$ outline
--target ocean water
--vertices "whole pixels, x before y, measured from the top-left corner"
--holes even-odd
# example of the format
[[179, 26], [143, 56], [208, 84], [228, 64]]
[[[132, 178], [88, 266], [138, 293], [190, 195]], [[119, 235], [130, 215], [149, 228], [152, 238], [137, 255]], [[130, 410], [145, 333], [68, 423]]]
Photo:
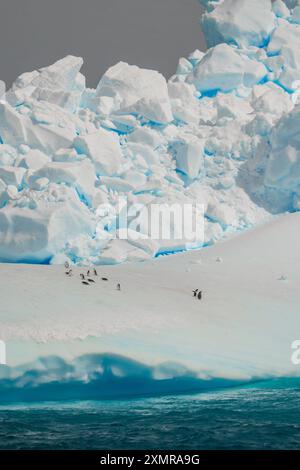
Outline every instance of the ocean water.
[[300, 449], [300, 385], [296, 382], [285, 380], [262, 384], [254, 388], [250, 387], [193, 395], [184, 395], [133, 399], [135, 400], [112, 400], [62, 403], [24, 404], [0, 406], [0, 449], [133, 449], [263, 449]]

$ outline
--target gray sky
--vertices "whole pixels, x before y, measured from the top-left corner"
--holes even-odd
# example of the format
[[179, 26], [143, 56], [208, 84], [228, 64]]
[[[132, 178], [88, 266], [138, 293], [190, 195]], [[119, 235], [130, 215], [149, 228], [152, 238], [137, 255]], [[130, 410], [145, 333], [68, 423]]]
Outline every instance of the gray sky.
[[159, 70], [166, 76], [173, 75], [179, 57], [192, 52], [195, 48], [205, 49], [205, 43], [199, 25], [201, 10], [196, 0], [1, 0], [0, 27], [0, 40], [1, 52], [0, 79], [4, 80], [8, 86], [23, 72], [48, 65], [68, 54], [83, 56], [85, 63], [82, 70], [86, 77], [89, 86], [95, 86], [106, 69], [120, 60], [141, 66]]

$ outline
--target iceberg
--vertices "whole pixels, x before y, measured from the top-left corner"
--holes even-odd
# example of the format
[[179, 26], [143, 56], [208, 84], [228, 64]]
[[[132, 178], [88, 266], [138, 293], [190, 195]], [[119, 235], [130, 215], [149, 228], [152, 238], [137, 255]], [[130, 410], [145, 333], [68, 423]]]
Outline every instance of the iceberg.
[[[295, 331], [300, 331], [299, 303], [300, 153], [300, 111], [299, 0], [200, 0], [205, 12], [203, 19], [208, 48], [180, 58], [175, 74], [167, 80], [158, 72], [119, 62], [103, 75], [96, 89], [86, 87], [85, 78], [80, 72], [83, 61], [80, 57], [68, 56], [47, 67], [21, 74], [0, 101], [0, 258], [1, 340], [6, 342], [7, 365], [0, 364], [0, 396], [2, 401], [27, 401], [71, 399], [94, 399], [209, 390], [278, 377], [300, 376], [291, 359]], [[148, 238], [151, 208], [185, 207], [193, 207], [192, 215], [205, 231], [192, 238], [181, 232], [182, 219], [161, 220], [159, 211], [153, 227], [155, 236]], [[82, 283], [80, 276], [97, 269], [90, 283]], [[203, 292], [201, 303], [193, 296], [193, 288]], [[71, 268], [66, 274], [62, 266], [65, 262]], [[170, 228], [173, 236], [163, 236]]]
[[194, 84], [199, 91], [204, 92], [215, 90], [229, 92], [242, 86], [251, 87], [260, 82], [267, 74], [267, 70], [263, 64], [254, 60], [248, 58], [248, 56], [244, 56], [238, 51], [226, 44], [219, 44], [207, 52], [201, 61], [197, 65], [194, 70]]
[[172, 112], [165, 78], [159, 73], [153, 70], [141, 69], [135, 66], [131, 66], [124, 62], [120, 62], [112, 67], [104, 74], [99, 83], [96, 92], [96, 97], [108, 97], [113, 99], [111, 111], [124, 114], [130, 114], [132, 113], [140, 115], [153, 122], [162, 123], [167, 123], [173, 120]]
[[[180, 57], [176, 73], [168, 80], [159, 72], [120, 62], [108, 69], [101, 78], [96, 89], [88, 88], [80, 70], [84, 59], [70, 55], [49, 66], [21, 74], [0, 100], [0, 230], [1, 241], [0, 260], [8, 262], [63, 263], [66, 258], [72, 264], [114, 264], [132, 260], [144, 260], [164, 254], [211, 245], [237, 231], [251, 228], [283, 212], [299, 210], [299, 147], [298, 127], [300, 76], [298, 2], [277, 0], [200, 0], [204, 10], [203, 23], [209, 48], [205, 51], [195, 50], [186, 57]], [[170, 205], [201, 204], [204, 208], [204, 241], [199, 239], [188, 244], [186, 238], [145, 240], [147, 226], [145, 213], [156, 205]], [[125, 227], [114, 215], [123, 215], [118, 202], [122, 198], [127, 200], [130, 229], [143, 235], [138, 243], [134, 236], [121, 241], [118, 236]], [[179, 221], [172, 228], [175, 235], [180, 232]]]
[[[226, 43], [235, 44], [241, 47], [245, 47], [254, 46], [259, 47], [265, 44], [275, 26], [275, 16], [271, 7], [271, 0], [237, 0], [224, 0], [220, 2], [215, 2], [213, 9], [203, 15], [202, 22], [206, 40], [209, 46], [214, 46], [220, 43]], [[214, 2], [211, 2], [212, 7]]]
[[271, 151], [266, 168], [265, 179], [265, 184], [275, 189], [283, 190], [289, 193], [293, 196], [300, 196], [300, 143], [299, 134], [300, 108], [298, 104], [292, 111], [281, 119], [273, 130], [271, 138]]
[[[298, 243], [300, 223], [300, 213], [283, 216], [250, 231], [202, 251], [177, 254], [144, 263], [124, 263], [118, 266], [100, 266], [95, 284], [88, 287], [81, 284], [79, 274], [84, 269], [75, 266], [73, 277], [66, 276], [61, 266], [0, 265], [1, 322], [1, 336], [6, 345], [7, 364], [0, 367], [0, 402], [75, 399], [97, 399], [210, 390], [280, 377], [299, 377], [299, 367], [292, 363], [292, 342], [300, 328], [298, 284], [299, 280]], [[201, 303], [193, 297], [191, 286], [203, 288], [203, 299]], [[114, 247], [106, 254], [116, 263], [123, 252]], [[116, 291], [116, 283], [121, 282], [121, 291]], [[109, 281], [100, 281], [104, 275]]]
[[201, 140], [194, 136], [180, 140], [178, 140], [171, 144], [173, 153], [174, 153], [177, 165], [177, 169], [187, 175], [190, 179], [194, 179], [198, 176], [201, 169], [202, 169], [203, 163], [204, 144]]
[[80, 234], [85, 234], [92, 235], [94, 228], [92, 223], [87, 214], [75, 199], [74, 194], [70, 194], [69, 202], [55, 202], [50, 205], [41, 202], [35, 207], [15, 207], [11, 208], [9, 204], [2, 208], [0, 215], [0, 257], [4, 261], [39, 263], [43, 263], [48, 260], [56, 253], [63, 240], [68, 237], [74, 238]]
[[111, 175], [118, 174], [121, 168], [122, 155], [119, 140], [116, 135], [109, 132], [103, 129], [99, 129], [99, 131], [92, 134], [89, 134], [84, 136], [76, 137], [74, 141], [74, 147], [77, 152], [88, 156], [94, 164], [96, 174], [103, 175]]

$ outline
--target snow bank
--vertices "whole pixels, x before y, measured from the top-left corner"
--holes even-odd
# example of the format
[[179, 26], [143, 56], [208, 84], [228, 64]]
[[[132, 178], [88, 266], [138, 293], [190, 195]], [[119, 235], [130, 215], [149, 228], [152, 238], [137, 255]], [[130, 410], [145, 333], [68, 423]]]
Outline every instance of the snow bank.
[[[93, 277], [95, 283], [89, 286], [82, 285], [79, 275], [83, 270], [75, 266], [72, 277], [66, 276], [62, 266], [0, 265], [1, 337], [6, 343], [7, 366], [0, 367], [0, 400], [60, 399], [64, 397], [88, 399], [93, 388], [93, 398], [113, 397], [121, 394], [164, 393], [209, 389], [255, 380], [283, 376], [299, 376], [299, 367], [291, 363], [292, 345], [300, 329], [299, 304], [299, 243], [300, 213], [281, 216], [269, 223], [202, 251], [179, 254], [144, 263], [127, 263], [117, 266], [97, 267], [98, 276]], [[203, 291], [202, 302], [193, 297], [192, 290], [197, 288]], [[121, 283], [121, 291], [116, 290], [117, 283]], [[108, 281], [101, 281], [102, 276], [108, 277]]]
[[[49, 263], [63, 262], [66, 258], [73, 264], [117, 263], [133, 259], [146, 259], [161, 253], [190, 248], [184, 235], [178, 239], [160, 239], [137, 246], [132, 237], [125, 241], [117, 239], [120, 228], [113, 215], [119, 213], [118, 198], [127, 198], [129, 211], [138, 206], [144, 210], [129, 217], [134, 231], [146, 232], [145, 212], [156, 204], [203, 204], [205, 211], [205, 240], [195, 239], [196, 246], [209, 245], [235, 231], [251, 227], [281, 212], [299, 210], [300, 204], [299, 188], [298, 101], [300, 77], [299, 41], [300, 37], [299, 2], [275, 0], [200, 0], [206, 10], [203, 22], [209, 49], [204, 53], [197, 49], [188, 56], [180, 58], [176, 73], [168, 81], [158, 72], [119, 62], [103, 75], [96, 89], [87, 88], [81, 71], [82, 58], [68, 56], [47, 67], [22, 74], [0, 101], [0, 193], [1, 245], [0, 260]], [[173, 228], [175, 233], [179, 233], [179, 223]]]

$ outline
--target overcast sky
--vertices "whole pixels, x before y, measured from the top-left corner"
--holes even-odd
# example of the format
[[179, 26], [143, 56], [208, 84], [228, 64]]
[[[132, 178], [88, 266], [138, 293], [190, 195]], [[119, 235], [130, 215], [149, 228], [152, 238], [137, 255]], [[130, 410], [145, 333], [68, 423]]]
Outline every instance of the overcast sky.
[[196, 48], [205, 49], [205, 45], [199, 24], [201, 11], [197, 0], [1, 0], [0, 25], [0, 42], [1, 52], [0, 79], [4, 80], [8, 86], [23, 72], [48, 65], [68, 54], [80, 55], [84, 58], [85, 64], [82, 71], [86, 75], [89, 86], [95, 86], [106, 69], [120, 60], [145, 67], [157, 69], [167, 76], [172, 75], [175, 71], [178, 58], [191, 52]]

